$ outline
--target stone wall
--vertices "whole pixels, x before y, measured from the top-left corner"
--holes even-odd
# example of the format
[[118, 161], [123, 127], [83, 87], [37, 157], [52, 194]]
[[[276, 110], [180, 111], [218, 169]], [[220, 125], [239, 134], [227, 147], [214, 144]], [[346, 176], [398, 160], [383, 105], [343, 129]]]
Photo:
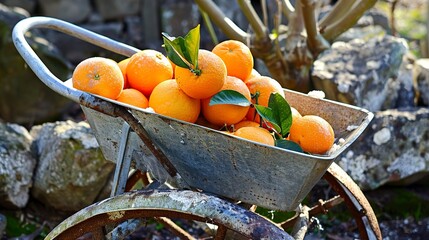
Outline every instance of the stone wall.
[[[11, 7], [15, 6], [25, 9], [32, 16], [48, 16], [64, 20], [73, 23], [100, 34], [141, 49], [149, 48], [161, 50], [162, 46], [161, 32], [166, 32], [173, 36], [180, 36], [185, 34], [192, 28], [202, 22], [199, 10], [192, 0], [77, 0], [73, 1], [65, 0], [0, 0], [0, 3]], [[60, 48], [66, 58], [76, 63], [88, 57], [96, 55], [118, 58], [120, 56], [111, 55], [99, 48], [50, 30], [47, 34], [47, 39]], [[225, 10], [225, 14], [236, 22], [242, 29], [247, 29], [247, 24], [234, 1], [222, 0], [216, 0], [220, 7]], [[201, 44], [202, 48], [212, 48], [213, 44], [203, 23], [202, 25]], [[220, 39], [225, 38], [221, 33], [217, 32]]]

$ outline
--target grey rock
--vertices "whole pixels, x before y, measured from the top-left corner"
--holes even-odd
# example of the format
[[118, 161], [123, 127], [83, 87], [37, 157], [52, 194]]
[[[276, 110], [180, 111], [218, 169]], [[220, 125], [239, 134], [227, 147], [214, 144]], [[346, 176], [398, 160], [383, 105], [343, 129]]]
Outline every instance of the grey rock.
[[31, 155], [30, 148], [32, 138], [28, 132], [24, 127], [14, 124], [6, 124], [0, 123], [0, 206], [7, 208], [21, 208], [25, 207], [29, 199], [29, 192], [32, 185], [32, 178], [34, 169], [36, 165], [36, 159]]
[[38, 0], [43, 15], [61, 19], [70, 22], [74, 23], [78, 23], [82, 22], [88, 18], [92, 11], [90, 0], [77, 0], [73, 1], [63, 0]]
[[[0, 42], [0, 59], [1, 63], [0, 68], [0, 118], [8, 122], [12, 122], [28, 126], [52, 119], [57, 117], [62, 113], [62, 109], [70, 103], [68, 99], [57, 94], [41, 82], [27, 65], [12, 43], [11, 32], [14, 25], [19, 21], [27, 17], [28, 13], [17, 12], [0, 4], [0, 35], [4, 36]], [[27, 39], [32, 47], [41, 59], [56, 76], [61, 79], [67, 79], [71, 74], [69, 63], [60, 56], [62, 56], [56, 47], [51, 44], [41, 35], [39, 31], [35, 31], [28, 35]]]
[[34, 11], [37, 3], [37, 0], [1, 0], [0, 3], [10, 7], [18, 7], [22, 8], [31, 13]]
[[337, 37], [336, 41], [348, 42], [355, 39], [361, 39], [367, 41], [373, 38], [378, 37], [382, 37], [386, 35], [386, 31], [381, 27], [379, 26], [370, 25], [366, 26], [360, 27], [355, 27], [348, 29], [348, 30]]
[[399, 109], [414, 107], [416, 106], [416, 87], [413, 81], [413, 69], [414, 65], [412, 59], [406, 55], [403, 59], [403, 61], [398, 70], [397, 76], [392, 78], [388, 80], [387, 84], [388, 84], [389, 93], [386, 98], [383, 105], [382, 105], [381, 109], [390, 109], [401, 108]]
[[389, 110], [376, 113], [374, 119], [368, 128], [350, 148], [339, 158], [339, 164], [358, 184], [363, 190], [374, 189], [388, 183], [393, 184], [410, 184], [418, 181], [429, 175], [429, 108], [414, 108], [407, 110]]
[[419, 59], [415, 62], [414, 69], [413, 78], [417, 88], [418, 92], [418, 101], [421, 105], [425, 106], [429, 106], [429, 61], [428, 57], [423, 59]]
[[105, 184], [108, 180], [114, 168], [114, 164], [105, 160], [101, 152], [89, 126], [86, 122], [77, 123], [70, 121], [64, 122], [48, 123], [33, 128], [30, 133], [35, 136], [32, 146], [33, 151], [37, 154], [39, 161], [38, 165], [34, 178], [34, 186], [32, 189], [32, 196], [49, 206], [55, 209], [66, 211], [76, 211], [94, 202], [100, 194]]
[[375, 38], [368, 41], [364, 41], [360, 39], [356, 39], [349, 42], [335, 42], [330, 49], [321, 54], [314, 64], [314, 69], [312, 75], [314, 84], [316, 89], [324, 91], [328, 99], [335, 100], [362, 107], [372, 111], [376, 111], [380, 110], [385, 106], [391, 106], [394, 104], [386, 103], [387, 100], [397, 102], [397, 100], [388, 98], [392, 90], [389, 85], [399, 84], [400, 81], [391, 82], [398, 77], [398, 70], [407, 51], [407, 45], [404, 40], [387, 35], [381, 38]]
[[95, 4], [96, 8], [104, 20], [108, 20], [122, 18], [126, 16], [129, 16], [134, 15], [138, 13], [140, 8], [140, 1], [138, 0], [95, 0]]

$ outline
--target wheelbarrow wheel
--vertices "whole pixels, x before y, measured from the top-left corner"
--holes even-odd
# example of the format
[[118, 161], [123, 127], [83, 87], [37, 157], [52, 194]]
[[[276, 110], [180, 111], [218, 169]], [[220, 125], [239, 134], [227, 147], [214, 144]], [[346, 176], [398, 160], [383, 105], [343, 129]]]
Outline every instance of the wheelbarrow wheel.
[[[370, 204], [359, 187], [342, 168], [333, 162], [324, 175], [323, 178], [338, 195], [337, 195], [330, 199], [321, 199], [313, 206], [309, 210], [309, 217], [316, 216], [320, 214], [326, 214], [330, 208], [332, 208], [344, 202], [356, 222], [361, 239], [365, 240], [366, 239], [370, 240], [375, 239], [381, 240], [382, 238], [378, 222], [374, 212]], [[142, 180], [145, 186], [151, 182], [147, 175], [148, 174], [143, 174], [139, 171], [135, 171], [133, 175], [131, 175], [127, 183], [127, 190], [128, 192], [137, 181]], [[299, 219], [299, 214], [279, 224], [283, 229], [289, 229], [295, 226], [298, 219]], [[256, 206], [253, 206], [253, 211], [256, 211]]]
[[[332, 208], [344, 202], [356, 223], [360, 235], [360, 239], [367, 240], [372, 240], [374, 239], [381, 240], [382, 237], [378, 222], [374, 212], [368, 201], [359, 187], [342, 168], [333, 162], [324, 175], [323, 178], [336, 193], [337, 195], [329, 199], [319, 199], [315, 205], [307, 208], [308, 218], [321, 214], [325, 214]], [[283, 229], [289, 229], [297, 224], [300, 219], [298, 213], [295, 216], [286, 220], [280, 224]]]
[[[214, 239], [225, 239], [226, 233], [230, 230], [248, 239], [294, 239], [277, 225], [265, 218], [255, 213], [249, 211], [237, 205], [214, 196], [194, 191], [186, 190], [140, 190], [125, 193], [96, 203], [81, 210], [68, 218], [51, 231], [45, 239], [76, 239], [85, 236], [95, 239], [102, 239], [106, 237], [105, 227], [119, 224], [130, 219], [153, 218], [157, 218], [164, 217], [174, 219], [188, 219], [204, 223], [210, 223], [218, 227]], [[192, 236], [183, 235], [181, 238], [193, 239]]]

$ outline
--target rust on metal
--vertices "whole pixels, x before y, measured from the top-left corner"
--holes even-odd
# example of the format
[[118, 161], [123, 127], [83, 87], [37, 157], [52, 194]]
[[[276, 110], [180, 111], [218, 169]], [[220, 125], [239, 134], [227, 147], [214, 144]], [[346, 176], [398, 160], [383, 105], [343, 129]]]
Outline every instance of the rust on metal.
[[[319, 214], [326, 214], [330, 208], [331, 208], [343, 202], [344, 200], [338, 195], [334, 197], [325, 201], [321, 199], [320, 198], [317, 204], [318, 205], [312, 206], [309, 210], [309, 216], [311, 217], [315, 216]], [[283, 222], [279, 223], [280, 226], [284, 229], [288, 229], [293, 226], [294, 226], [296, 221], [298, 220], [299, 216], [298, 214], [297, 214]]]
[[277, 226], [269, 220], [227, 201], [221, 199], [214, 196], [187, 190], [157, 190], [149, 191], [141, 190], [126, 193], [105, 200], [99, 203], [90, 206], [74, 214], [59, 225], [48, 235], [46, 239], [75, 239], [89, 232], [99, 232], [103, 226], [111, 226], [122, 222], [129, 219], [142, 218], [151, 218], [164, 217], [177, 219], [178, 218], [210, 223], [221, 226], [231, 230], [247, 238], [256, 239], [293, 239], [290, 235]]

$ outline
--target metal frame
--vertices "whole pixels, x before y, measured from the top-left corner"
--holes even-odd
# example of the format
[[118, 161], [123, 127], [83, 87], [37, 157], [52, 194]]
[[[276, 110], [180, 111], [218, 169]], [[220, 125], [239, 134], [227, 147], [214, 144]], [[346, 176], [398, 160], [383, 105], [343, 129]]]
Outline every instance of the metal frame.
[[[124, 120], [119, 149], [117, 153], [115, 176], [112, 192], [113, 197], [84, 209], [61, 224], [47, 237], [53, 237], [64, 233], [68, 237], [75, 236], [73, 232], [82, 229], [81, 222], [91, 221], [90, 225], [96, 229], [94, 233], [99, 237], [103, 234], [99, 227], [107, 222], [96, 222], [102, 216], [108, 216], [108, 223], [117, 223], [126, 218], [132, 218], [146, 216], [158, 216], [162, 214], [169, 216], [180, 216], [186, 218], [190, 217], [219, 224], [220, 228], [220, 233], [219, 237], [225, 233], [227, 228], [240, 232], [244, 236], [261, 239], [265, 236], [275, 239], [292, 239], [287, 233], [281, 230], [276, 225], [260, 216], [214, 196], [193, 191], [179, 190], [162, 191], [153, 189], [130, 193], [124, 193], [131, 162], [131, 155], [127, 150], [130, 133], [135, 132], [172, 178], [179, 176], [174, 166], [152, 139], [141, 123], [133, 114], [138, 116], [140, 113], [72, 88], [66, 85], [62, 81], [52, 74], [25, 40], [25, 33], [34, 28], [47, 28], [57, 30], [122, 55], [131, 56], [139, 50], [63, 21], [45, 17], [34, 17], [19, 22], [15, 27], [13, 33], [13, 40], [16, 47], [27, 63], [43, 83], [58, 93], [84, 106], [113, 117], [119, 117]], [[377, 221], [371, 207], [360, 190], [348, 176], [336, 164], [332, 164], [325, 177], [343, 197], [357, 220], [363, 238], [372, 239], [382, 239]], [[361, 133], [372, 118], [373, 114], [369, 113], [353, 137], [353, 141]], [[319, 210], [337, 201], [333, 200], [322, 204], [312, 212]], [[332, 161], [334, 157], [328, 158], [321, 156], [315, 158]], [[373, 234], [368, 234], [367, 225], [372, 229]], [[348, 147], [351, 141], [341, 149]], [[335, 157], [340, 153], [336, 152]], [[294, 93], [299, 98], [298, 94]]]

